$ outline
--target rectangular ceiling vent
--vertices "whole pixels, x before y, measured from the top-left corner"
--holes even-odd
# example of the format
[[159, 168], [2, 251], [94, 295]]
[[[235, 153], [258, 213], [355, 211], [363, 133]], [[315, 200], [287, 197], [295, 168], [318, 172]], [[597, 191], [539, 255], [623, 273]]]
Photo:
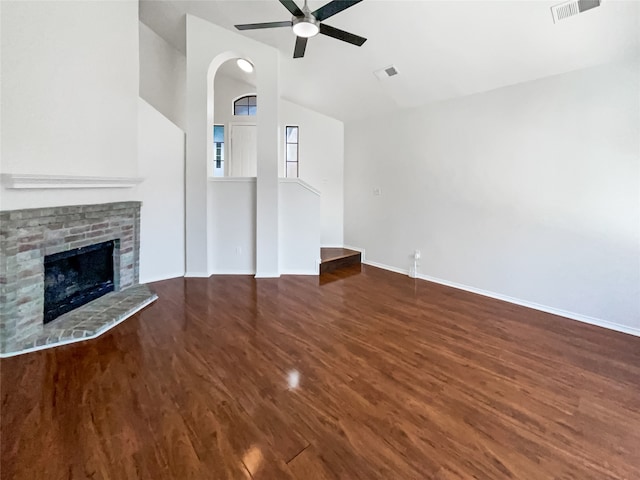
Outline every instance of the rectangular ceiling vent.
[[391, 65], [392, 66], [385, 67], [374, 72], [374, 73], [379, 80], [385, 80], [391, 77], [398, 75], [398, 71], [395, 66]]
[[567, 18], [574, 16], [601, 5], [601, 0], [571, 0], [551, 7], [554, 23], [556, 23]]

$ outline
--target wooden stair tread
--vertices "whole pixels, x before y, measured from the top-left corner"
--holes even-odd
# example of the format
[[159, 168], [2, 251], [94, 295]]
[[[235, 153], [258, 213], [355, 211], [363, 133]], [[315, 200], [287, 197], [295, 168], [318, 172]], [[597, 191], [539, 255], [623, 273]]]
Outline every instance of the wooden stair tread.
[[361, 253], [353, 250], [341, 248], [321, 248], [321, 253], [320, 274], [326, 273], [347, 267], [361, 264]]
[[344, 258], [360, 256], [360, 252], [348, 249], [342, 248], [321, 248], [321, 263], [325, 263], [327, 262]]

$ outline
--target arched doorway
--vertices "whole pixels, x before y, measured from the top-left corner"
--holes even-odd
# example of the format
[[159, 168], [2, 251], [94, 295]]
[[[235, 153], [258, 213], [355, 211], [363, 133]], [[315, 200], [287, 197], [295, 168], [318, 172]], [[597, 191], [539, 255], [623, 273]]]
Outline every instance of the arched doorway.
[[[212, 135], [213, 146], [212, 171], [212, 177], [257, 177], [257, 119], [258, 101], [256, 91], [257, 78], [255, 68], [247, 61], [243, 59], [230, 59], [223, 63], [215, 74], [214, 83], [214, 123]], [[251, 71], [246, 71], [247, 67], [251, 67]], [[244, 65], [245, 70], [239, 66]]]

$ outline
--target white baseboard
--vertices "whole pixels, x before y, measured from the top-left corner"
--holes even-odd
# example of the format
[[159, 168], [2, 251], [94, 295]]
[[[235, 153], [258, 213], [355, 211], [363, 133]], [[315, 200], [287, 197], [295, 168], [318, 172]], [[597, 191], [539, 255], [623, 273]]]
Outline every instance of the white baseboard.
[[[601, 319], [580, 314], [544, 305], [489, 291], [466, 285], [441, 279], [418, 273], [416, 278], [480, 295], [518, 305], [585, 323], [620, 332], [640, 337], [640, 328], [635, 328]], [[410, 270], [397, 268], [376, 262], [368, 261], [362, 263], [401, 274], [408, 275]]]
[[184, 277], [191, 278], [208, 278], [210, 275], [208, 273], [204, 272], [186, 272], [184, 275]]
[[169, 274], [168, 274], [157, 277], [144, 278], [140, 278], [140, 283], [143, 284], [151, 283], [166, 280], [182, 277], [186, 276], [184, 272], [177, 272]]
[[401, 274], [408, 275], [408, 270], [406, 270], [394, 267], [376, 262], [370, 261], [364, 261], [363, 259], [362, 263], [372, 266], [390, 271]]
[[[366, 256], [365, 253], [365, 249], [349, 245], [345, 245], [341, 248], [343, 248], [360, 252], [361, 254], [361, 263], [365, 263]], [[386, 268], [384, 267], [379, 267], [382, 268]]]
[[306, 270], [285, 270], [280, 272], [280, 275], [318, 275], [318, 272], [314, 270], [304, 269]]
[[255, 274], [255, 270], [251, 269], [245, 270], [238, 269], [240, 270], [223, 270], [213, 271], [209, 274], [212, 275], [253, 275]]
[[262, 278], [278, 278], [280, 277], [280, 273], [279, 272], [273, 273], [268, 273], [260, 272], [262, 273], [257, 273], [255, 274], [255, 278], [259, 279]]
[[[215, 275], [239, 275], [244, 276], [251, 275], [257, 278], [279, 278], [281, 274], [292, 275], [317, 275], [317, 273], [309, 270], [299, 271], [290, 271], [274, 273], [262, 273], [258, 274], [255, 270], [240, 270], [219, 270], [213, 271], [209, 274], [202, 276], [209, 277]], [[199, 277], [199, 275], [195, 274], [192, 275], [186, 274], [185, 277]]]
[[505, 295], [449, 281], [418, 273], [417, 278], [466, 291], [488, 297], [540, 311], [568, 318], [574, 320], [629, 334], [637, 336], [640, 336], [640, 329], [630, 327], [605, 320], [576, 313], [565, 310], [536, 303]]

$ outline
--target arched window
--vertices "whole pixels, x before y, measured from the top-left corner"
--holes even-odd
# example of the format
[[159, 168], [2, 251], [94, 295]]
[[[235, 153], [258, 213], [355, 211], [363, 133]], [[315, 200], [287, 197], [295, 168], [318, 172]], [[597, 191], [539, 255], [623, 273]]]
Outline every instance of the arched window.
[[256, 95], [248, 95], [240, 98], [234, 101], [233, 106], [233, 114], [237, 116], [255, 116], [257, 112], [257, 99]]

